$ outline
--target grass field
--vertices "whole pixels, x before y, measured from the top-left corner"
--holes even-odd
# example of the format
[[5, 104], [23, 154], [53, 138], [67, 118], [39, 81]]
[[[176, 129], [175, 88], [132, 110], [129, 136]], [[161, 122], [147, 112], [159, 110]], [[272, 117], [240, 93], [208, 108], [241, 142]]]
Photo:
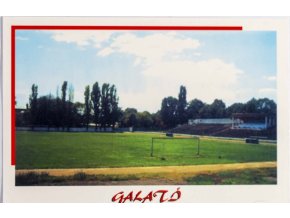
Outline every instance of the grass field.
[[28, 132], [16, 132], [16, 169], [80, 168], [120, 167], [141, 166], [164, 166], [231, 163], [253, 162], [266, 161], [276, 161], [276, 145], [272, 144], [245, 144], [244, 141], [232, 140], [225, 140], [205, 138], [201, 138], [200, 143], [200, 156], [196, 156], [197, 148], [197, 143], [194, 139], [184, 140], [161, 140], [154, 144], [154, 157], [150, 156], [152, 137], [159, 137], [165, 135], [150, 133], [82, 133]]
[[240, 171], [226, 171], [218, 173], [206, 174], [202, 174], [195, 176], [187, 178], [186, 179], [187, 184], [190, 185], [215, 185], [219, 184], [220, 185], [251, 184], [277, 184], [277, 169], [275, 168], [263, 168], [261, 169], [251, 169]]

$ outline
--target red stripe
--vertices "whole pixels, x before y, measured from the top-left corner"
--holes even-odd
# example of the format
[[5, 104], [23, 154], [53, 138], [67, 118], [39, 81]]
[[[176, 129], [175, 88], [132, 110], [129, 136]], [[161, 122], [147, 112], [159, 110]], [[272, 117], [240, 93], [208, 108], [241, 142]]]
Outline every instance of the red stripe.
[[239, 31], [243, 30], [242, 26], [52, 26], [48, 25], [44, 26], [38, 26], [26, 25], [22, 26], [18, 25], [11, 27], [11, 84], [11, 129], [11, 164], [15, 166], [16, 160], [16, 146], [15, 139], [16, 141], [15, 116], [15, 51], [15, 34], [16, 30], [179, 30], [183, 30], [187, 31], [191, 30], [198, 31]]
[[14, 29], [12, 25], [11, 32], [11, 68], [12, 72], [11, 77], [11, 117], [11, 126], [12, 130], [11, 135], [11, 164], [14, 165], [15, 165], [16, 161], [16, 156], [15, 158], [16, 153], [15, 148], [15, 133], [16, 135], [15, 128], [15, 124], [16, 126], [15, 119], [15, 27]]
[[209, 30], [213, 31], [226, 30], [243, 30], [242, 26], [48, 26], [50, 25], [44, 26], [31, 26], [27, 25], [29, 26], [14, 26], [15, 29], [22, 30], [200, 30], [204, 31]]

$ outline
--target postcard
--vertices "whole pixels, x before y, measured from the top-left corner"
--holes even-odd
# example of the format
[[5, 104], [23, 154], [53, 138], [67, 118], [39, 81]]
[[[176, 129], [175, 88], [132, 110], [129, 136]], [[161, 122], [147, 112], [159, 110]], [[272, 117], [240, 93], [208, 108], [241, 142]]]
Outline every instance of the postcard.
[[273, 18], [169, 17], [126, 17], [3, 17], [2, 24], [3, 67], [2, 71], [3, 135], [3, 202], [97, 202], [120, 203], [244, 202], [289, 202], [289, 44], [289, 17]]

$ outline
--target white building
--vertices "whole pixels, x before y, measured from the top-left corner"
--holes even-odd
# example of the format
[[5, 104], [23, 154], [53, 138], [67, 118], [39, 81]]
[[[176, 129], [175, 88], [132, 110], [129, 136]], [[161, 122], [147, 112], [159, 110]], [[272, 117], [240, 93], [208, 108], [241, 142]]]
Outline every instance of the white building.
[[231, 124], [232, 126], [233, 122], [237, 123], [241, 121], [237, 120], [234, 120], [230, 118], [214, 118], [212, 119], [189, 119], [188, 122], [189, 125], [204, 124], [224, 124], [222, 125]]

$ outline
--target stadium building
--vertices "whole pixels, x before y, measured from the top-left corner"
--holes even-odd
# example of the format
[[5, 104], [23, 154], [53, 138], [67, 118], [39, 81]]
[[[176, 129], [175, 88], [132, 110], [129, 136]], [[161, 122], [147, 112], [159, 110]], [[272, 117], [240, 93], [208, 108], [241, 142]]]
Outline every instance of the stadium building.
[[276, 124], [276, 118], [274, 115], [270, 115], [255, 113], [236, 113], [232, 115], [232, 118], [225, 118], [203, 119], [189, 119], [188, 122], [189, 125], [231, 125], [232, 130], [233, 129], [241, 129], [258, 130], [262, 130], [270, 128], [275, 126]]

